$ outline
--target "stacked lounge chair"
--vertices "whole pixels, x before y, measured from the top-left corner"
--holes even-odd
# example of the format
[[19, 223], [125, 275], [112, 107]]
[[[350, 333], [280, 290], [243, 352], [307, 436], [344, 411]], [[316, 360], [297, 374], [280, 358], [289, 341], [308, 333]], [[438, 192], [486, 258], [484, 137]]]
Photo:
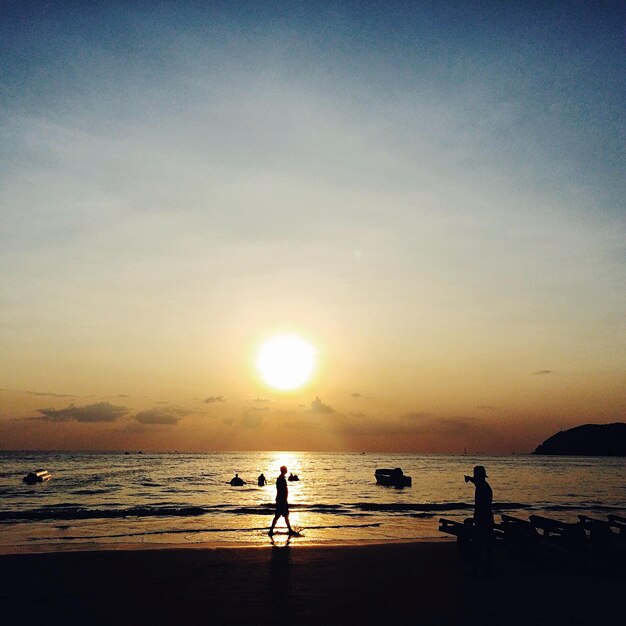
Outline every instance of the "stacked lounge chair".
[[[566, 522], [539, 515], [530, 515], [528, 520], [502, 514], [500, 523], [495, 525], [493, 537], [495, 543], [515, 554], [542, 559], [546, 558], [614, 573], [623, 572], [626, 568], [626, 518], [610, 514], [606, 520], [580, 515], [577, 523]], [[473, 520], [469, 517], [463, 523], [442, 518], [440, 522], [439, 531], [457, 536], [457, 544], [462, 556], [470, 556], [473, 537]]]

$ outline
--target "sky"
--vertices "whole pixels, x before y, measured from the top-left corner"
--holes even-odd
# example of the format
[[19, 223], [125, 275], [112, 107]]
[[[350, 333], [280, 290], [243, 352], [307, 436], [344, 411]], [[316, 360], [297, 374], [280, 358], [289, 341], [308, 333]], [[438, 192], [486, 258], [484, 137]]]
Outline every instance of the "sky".
[[[626, 421], [626, 342], [624, 132], [624, 5], [616, 2], [184, 2], [8, 2], [0, 5], [0, 449], [175, 450], [331, 450], [507, 454], [529, 452], [555, 431], [586, 423]], [[281, 332], [299, 335], [318, 351], [315, 375], [303, 388], [283, 393], [264, 384], [255, 368], [255, 354], [265, 340]]]

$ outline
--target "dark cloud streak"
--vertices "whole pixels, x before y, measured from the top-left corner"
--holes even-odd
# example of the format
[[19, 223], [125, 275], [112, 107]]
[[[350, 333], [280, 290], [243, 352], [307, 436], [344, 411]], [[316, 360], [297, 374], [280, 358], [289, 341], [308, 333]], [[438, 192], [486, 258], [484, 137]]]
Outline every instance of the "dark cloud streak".
[[173, 407], [171, 408], [154, 408], [138, 412], [134, 417], [135, 420], [144, 425], [175, 425], [181, 420], [183, 415], [187, 414], [186, 410]]
[[336, 411], [330, 405], [323, 403], [321, 399], [316, 396], [315, 400], [312, 401], [310, 405], [312, 411], [316, 413], [327, 414], [333, 413]]
[[37, 409], [43, 416], [34, 418], [44, 421], [57, 422], [63, 422], [74, 421], [83, 423], [114, 422], [120, 417], [126, 415], [129, 411], [128, 407], [113, 405], [107, 402], [99, 402], [94, 404], [78, 407], [73, 404], [63, 409], [55, 409], [51, 408]]
[[22, 392], [26, 395], [37, 396], [49, 397], [58, 398], [74, 398], [78, 396], [72, 394], [67, 394], [51, 392], [40, 392], [27, 390]]

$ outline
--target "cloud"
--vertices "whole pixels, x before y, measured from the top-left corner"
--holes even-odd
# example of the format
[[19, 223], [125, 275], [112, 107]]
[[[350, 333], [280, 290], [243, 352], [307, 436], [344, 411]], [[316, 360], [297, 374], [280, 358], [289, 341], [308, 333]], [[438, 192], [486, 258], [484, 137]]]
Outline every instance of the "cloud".
[[34, 418], [46, 421], [61, 422], [74, 421], [86, 423], [105, 422], [113, 422], [130, 411], [127, 407], [113, 405], [107, 402], [99, 402], [94, 404], [78, 407], [73, 404], [63, 409], [55, 409], [51, 408], [37, 409], [43, 416]]
[[483, 429], [483, 423], [479, 418], [460, 416], [439, 418], [430, 416], [428, 413], [416, 413], [403, 414], [397, 418], [373, 418], [352, 414], [345, 416], [339, 416], [335, 422], [335, 427], [345, 435], [363, 435], [383, 437], [388, 436], [428, 436], [433, 435], [457, 438]]
[[460, 417], [442, 418], [434, 420], [432, 425], [431, 432], [448, 435], [459, 435], [466, 434], [472, 431], [482, 428], [482, 424], [478, 418], [471, 417], [459, 416]]
[[455, 417], [426, 418], [420, 425], [415, 425], [412, 429], [413, 433], [423, 434], [428, 433], [449, 436], [457, 436], [464, 435], [477, 430], [481, 430], [483, 426], [482, 421], [478, 418], [466, 416], [453, 416]]
[[167, 408], [154, 408], [138, 412], [134, 417], [134, 419], [142, 424], [157, 425], [176, 425], [188, 411], [174, 407], [169, 407]]
[[242, 417], [240, 421], [241, 425], [247, 428], [251, 429], [255, 429], [261, 426], [262, 422], [262, 416], [246, 414]]
[[442, 417], [432, 417], [429, 413], [421, 412], [416, 412], [402, 416], [403, 419], [407, 419], [411, 421], [410, 432], [417, 434], [423, 434], [458, 435], [465, 434], [482, 426], [480, 419], [466, 416]]
[[475, 408], [482, 410], [495, 410], [496, 407], [495, 406], [487, 405], [479, 405]]
[[255, 414], [245, 414], [240, 418], [236, 418], [230, 417], [221, 419], [221, 422], [228, 426], [239, 425], [249, 429], [256, 429], [260, 427], [263, 421], [263, 417]]
[[350, 396], [357, 399], [371, 399], [371, 397], [367, 396], [364, 395], [358, 392], [353, 392], [355, 393], [351, 393]]
[[212, 396], [208, 397], [204, 400], [204, 402], [209, 404], [216, 403], [225, 402], [225, 400], [224, 396], [220, 395], [216, 396]]
[[22, 393], [28, 395], [37, 396], [41, 396], [59, 398], [73, 398], [77, 396], [70, 394], [66, 394], [51, 392], [39, 392], [27, 390]]
[[431, 414], [427, 412], [411, 412], [401, 416], [401, 419], [414, 420], [422, 420], [431, 417]]
[[553, 371], [551, 370], [547, 370], [547, 369], [545, 370], [541, 370], [534, 372], [533, 371], [533, 375], [540, 375], [538, 376], [544, 375], [548, 375], [553, 373]]
[[252, 402], [264, 403], [268, 403], [272, 402], [272, 400], [264, 398], [258, 397], [253, 399], [252, 398]]
[[328, 414], [336, 412], [331, 406], [322, 402], [320, 398], [316, 396], [315, 400], [312, 401], [310, 405], [312, 411], [317, 413]]
[[293, 420], [284, 422], [283, 427], [287, 429], [294, 430], [299, 430], [306, 429], [307, 432], [323, 430], [318, 421], [317, 423], [307, 419], [297, 419]]
[[263, 407], [253, 407], [252, 410], [258, 412], [266, 412], [270, 410], [269, 407], [265, 406], [261, 406]]

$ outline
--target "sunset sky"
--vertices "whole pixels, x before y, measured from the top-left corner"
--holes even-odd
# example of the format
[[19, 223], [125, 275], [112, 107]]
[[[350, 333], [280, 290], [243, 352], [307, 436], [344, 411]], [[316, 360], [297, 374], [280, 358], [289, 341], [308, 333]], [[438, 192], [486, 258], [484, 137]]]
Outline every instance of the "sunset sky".
[[[529, 452], [553, 431], [584, 423], [626, 421], [626, 225], [624, 171], [624, 4], [615, 2], [186, 2], [104, 3], [8, 1], [0, 9], [0, 449], [287, 450], [368, 450], [421, 452]], [[317, 365], [313, 379], [301, 389], [282, 393], [263, 384], [254, 365], [262, 341], [282, 332], [297, 335], [317, 350]]]

